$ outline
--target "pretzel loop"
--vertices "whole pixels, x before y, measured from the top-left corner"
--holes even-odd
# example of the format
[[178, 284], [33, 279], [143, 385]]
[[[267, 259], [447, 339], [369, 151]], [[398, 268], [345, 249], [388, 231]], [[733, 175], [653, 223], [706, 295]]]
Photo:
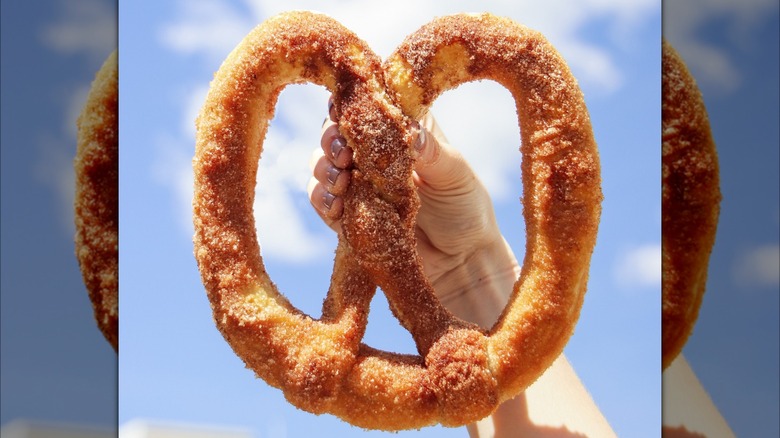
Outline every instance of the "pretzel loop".
[[[332, 19], [312, 13], [296, 12], [273, 17], [254, 30], [229, 56], [216, 75], [197, 123], [194, 214], [196, 256], [218, 327], [239, 357], [270, 385], [280, 388], [292, 404], [314, 413], [328, 412], [361, 427], [391, 430], [417, 428], [439, 422], [450, 427], [479, 420], [534, 381], [561, 352], [574, 327], [584, 295], [590, 256], [594, 245], [601, 198], [598, 157], [582, 95], [562, 59], [541, 36], [506, 20], [487, 15], [438, 18], [409, 37], [383, 66], [366, 44]], [[523, 270], [504, 312], [489, 334], [451, 315], [438, 301], [417, 255], [414, 228], [419, 203], [412, 178], [411, 121], [420, 117], [439, 94], [465, 81], [483, 78], [494, 79], [510, 90], [517, 101], [522, 140], [525, 215], [528, 247]], [[310, 82], [327, 87], [334, 95], [340, 131], [354, 151], [352, 179], [344, 198], [343, 235], [339, 239], [331, 284], [319, 321], [293, 307], [272, 283], [263, 266], [252, 213], [255, 181], [263, 140], [279, 94], [288, 83]], [[377, 285], [382, 288], [397, 319], [412, 334], [420, 355], [402, 355], [377, 350], [362, 344], [369, 304]]]
[[515, 394], [534, 381], [539, 373], [540, 364], [549, 364], [562, 350], [576, 323], [586, 288], [588, 268], [599, 220], [601, 198], [599, 159], [586, 106], [580, 90], [563, 59], [540, 34], [506, 19], [483, 14], [479, 15], [442, 17], [425, 26], [407, 38], [385, 64], [387, 88], [406, 113], [415, 118], [421, 117], [440, 94], [465, 82], [486, 79], [494, 80], [511, 92], [516, 104], [522, 144], [523, 200], [527, 239], [527, 248], [522, 272], [505, 311], [490, 333], [489, 344], [492, 371], [504, 393]]
[[321, 321], [314, 320], [298, 310], [279, 292], [266, 273], [260, 254], [252, 210], [258, 161], [262, 151], [262, 144], [280, 92], [289, 83], [310, 82], [325, 86], [341, 96], [370, 96], [369, 82], [378, 83], [374, 73], [380, 63], [373, 53], [351, 34], [328, 20], [313, 20], [312, 26], [300, 27], [289, 17], [280, 16], [255, 29], [229, 56], [212, 83], [212, 91], [198, 120], [198, 140], [194, 164], [196, 175], [194, 212], [196, 255], [218, 327], [239, 356], [261, 377], [274, 386], [282, 388], [292, 402], [318, 412], [324, 411], [337, 392], [341, 381], [353, 366], [365, 328], [368, 306], [375, 287], [362, 270], [355, 266], [349, 251], [339, 251], [330, 293], [324, 304]]
[[703, 98], [694, 78], [675, 49], [665, 39], [662, 44], [662, 233], [662, 369], [666, 369], [680, 353], [693, 330], [705, 292], [709, 259], [715, 241], [721, 201], [718, 156]]

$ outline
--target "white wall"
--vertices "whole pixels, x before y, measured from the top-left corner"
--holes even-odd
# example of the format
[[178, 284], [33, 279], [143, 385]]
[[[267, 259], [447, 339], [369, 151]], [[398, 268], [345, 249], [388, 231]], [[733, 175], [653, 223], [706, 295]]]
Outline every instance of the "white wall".
[[4, 425], [0, 430], [0, 435], [4, 438], [113, 438], [115, 434], [114, 430], [86, 426], [60, 423], [23, 420], [14, 420]]
[[233, 428], [216, 426], [158, 422], [143, 420], [132, 420], [122, 425], [119, 430], [120, 438], [253, 438], [249, 431], [237, 428]]
[[[141, 420], [133, 420], [119, 427], [119, 438], [254, 438], [248, 430], [221, 426], [188, 424]], [[0, 437], [5, 438], [116, 438], [115, 431], [107, 428], [100, 428], [82, 425], [24, 420], [14, 420], [0, 428]]]

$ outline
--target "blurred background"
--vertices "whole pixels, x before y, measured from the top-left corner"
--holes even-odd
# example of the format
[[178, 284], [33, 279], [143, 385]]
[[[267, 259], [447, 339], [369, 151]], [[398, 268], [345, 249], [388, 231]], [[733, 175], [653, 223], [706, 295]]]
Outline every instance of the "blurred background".
[[117, 47], [117, 1], [85, 0], [49, 0], [38, 2], [3, 0], [1, 18], [2, 88], [0, 120], [2, 143], [0, 165], [2, 219], [0, 226], [2, 245], [0, 260], [2, 294], [0, 298], [1, 333], [0, 378], [0, 422], [4, 436], [13, 430], [48, 429], [53, 424], [65, 430], [76, 430], [86, 437], [94, 433], [115, 435], [117, 418], [117, 356], [97, 327], [75, 255], [73, 209], [74, 186], [73, 161], [76, 150], [76, 122], [95, 74], [111, 51]]
[[778, 375], [779, 364], [780, 254], [780, 175], [779, 101], [780, 12], [776, 0], [730, 1], [665, 1], [663, 12], [663, 33], [685, 61], [700, 87], [708, 111], [712, 131], [719, 155], [722, 199], [719, 225], [711, 257], [707, 287], [696, 326], [683, 351], [684, 356], [719, 410], [737, 436], [780, 436], [778, 417], [780, 411]]
[[[659, 1], [547, 1], [543, 7], [532, 1], [438, 2], [401, 1], [370, 4], [356, 1], [220, 1], [208, 0], [157, 2], [120, 2], [120, 217], [121, 347], [119, 424], [140, 420], [237, 426], [259, 437], [310, 436], [383, 436], [387, 433], [362, 431], [330, 415], [316, 416], [293, 408], [281, 394], [248, 371], [216, 330], [192, 252], [192, 160], [195, 140], [194, 120], [204, 100], [211, 79], [225, 57], [253, 27], [272, 15], [290, 9], [314, 9], [331, 15], [369, 43], [376, 53], [386, 58], [403, 38], [436, 16], [465, 11], [487, 11], [509, 17], [543, 33], [566, 59], [585, 94], [601, 156], [604, 199], [601, 226], [591, 266], [589, 288], [579, 323], [565, 353], [618, 436], [657, 437], [660, 433], [660, 54], [661, 6]], [[317, 317], [328, 286], [337, 237], [318, 220], [304, 192], [310, 175], [308, 160], [319, 144], [319, 129], [327, 111], [327, 91], [312, 85], [289, 86], [281, 95], [260, 162], [255, 208], [263, 255], [272, 279], [297, 307]], [[452, 144], [463, 152], [490, 190], [502, 230], [520, 258], [524, 251], [524, 229], [519, 199], [521, 192], [519, 138], [514, 105], [510, 93], [494, 83], [467, 84], [439, 98], [432, 109]], [[366, 344], [391, 351], [414, 353], [411, 337], [391, 315], [381, 293], [372, 304]], [[393, 436], [463, 437], [466, 430], [433, 427]]]

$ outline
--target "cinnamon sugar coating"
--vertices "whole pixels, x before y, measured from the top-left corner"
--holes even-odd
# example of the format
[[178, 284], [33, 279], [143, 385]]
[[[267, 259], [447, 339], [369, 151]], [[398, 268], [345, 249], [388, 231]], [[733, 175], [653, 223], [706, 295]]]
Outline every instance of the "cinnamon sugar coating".
[[664, 40], [662, 55], [662, 255], [662, 368], [667, 368], [682, 349], [694, 327], [705, 290], [709, 257], [714, 243], [718, 220], [720, 199], [718, 158], [706, 110], [699, 90], [683, 61], [669, 43]]
[[388, 89], [406, 114], [416, 118], [424, 114], [440, 94], [467, 81], [489, 79], [499, 83], [509, 90], [515, 99], [521, 136], [524, 214], [527, 244], [523, 268], [506, 308], [488, 335], [489, 367], [500, 389], [499, 400], [510, 398], [531, 384], [560, 353], [574, 329], [586, 290], [590, 258], [595, 242], [602, 200], [599, 158], [588, 114], [581, 91], [563, 59], [542, 35], [506, 19], [487, 14], [450, 16], [435, 20], [407, 38], [385, 64]]
[[115, 50], [106, 60], [93, 81], [85, 106], [77, 121], [77, 152], [74, 162], [76, 185], [74, 209], [76, 234], [75, 239], [76, 253], [82, 274], [93, 308], [98, 327], [114, 349], [118, 352], [118, 72], [117, 53]]
[[[456, 427], [479, 420], [534, 381], [559, 355], [573, 330], [586, 288], [588, 268], [599, 219], [601, 195], [598, 153], [582, 96], [564, 61], [539, 34], [491, 15], [442, 17], [411, 35], [383, 65], [362, 40], [330, 18], [306, 11], [281, 14], [261, 24], [232, 52], [217, 73], [197, 122], [194, 213], [195, 253], [217, 325], [238, 356], [267, 383], [281, 389], [292, 404], [314, 413], [330, 413], [363, 428], [394, 430], [417, 428], [438, 423]], [[526, 261], [507, 308], [489, 333], [452, 315], [440, 304], [421, 266], [413, 230], [419, 203], [412, 178], [412, 124], [439, 94], [466, 80], [494, 79], [509, 89], [517, 101], [523, 144], [524, 212], [528, 237]], [[344, 198], [343, 231], [336, 251], [334, 271], [321, 318], [314, 319], [293, 307], [270, 280], [262, 263], [252, 212], [257, 163], [278, 96], [287, 83], [310, 82], [327, 87], [333, 94], [341, 133], [355, 153], [351, 184]], [[381, 351], [362, 344], [369, 304], [378, 285], [386, 295], [394, 314], [413, 337], [420, 355], [404, 355]]]

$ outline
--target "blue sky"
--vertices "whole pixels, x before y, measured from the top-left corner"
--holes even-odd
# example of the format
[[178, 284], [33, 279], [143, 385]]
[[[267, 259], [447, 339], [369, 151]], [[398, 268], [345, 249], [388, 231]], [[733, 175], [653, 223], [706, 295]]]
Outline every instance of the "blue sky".
[[[297, 410], [244, 367], [215, 328], [192, 253], [191, 197], [194, 121], [214, 73], [227, 54], [250, 29], [269, 16], [287, 9], [316, 9], [337, 18], [384, 57], [410, 33], [436, 15], [481, 9], [510, 17], [545, 34], [568, 61], [585, 94], [601, 156], [605, 200], [585, 304], [578, 327], [564, 352], [619, 436], [656, 437], [660, 429], [660, 149], [660, 5], [658, 1], [549, 1], [541, 9], [536, 2], [448, 2], [447, 7], [408, 1], [368, 5], [364, 2], [178, 0], [165, 2], [141, 0], [120, 3], [120, 209], [121, 335], [119, 423], [140, 419], [238, 427], [252, 431], [255, 437], [385, 435], [352, 427], [331, 416], [316, 416]], [[115, 5], [97, 0], [52, 1], [48, 8], [32, 2], [3, 0], [2, 21], [2, 419], [28, 417], [110, 425], [116, 420], [116, 356], [95, 327], [72, 249], [72, 157], [75, 152], [75, 121], [90, 81], [114, 43]], [[737, 435], [754, 436], [777, 430], [778, 390], [778, 172], [777, 3], [756, 0], [737, 2], [677, 2], [665, 8], [666, 31], [701, 83], [720, 154], [724, 198], [707, 293], [697, 327], [684, 353]], [[326, 112], [327, 91], [313, 86], [293, 86], [282, 94], [261, 161], [256, 210], [272, 204], [277, 214], [258, 218], [264, 257], [272, 278], [296, 306], [313, 315], [319, 314], [331, 271], [335, 235], [320, 223], [305, 197], [309, 155], [318, 145], [319, 126]], [[523, 254], [523, 230], [520, 212], [519, 139], [509, 92], [491, 83], [469, 84], [439, 98], [433, 110], [451, 142], [466, 155], [490, 190], [503, 232], [518, 254]], [[365, 343], [392, 351], [413, 352], [410, 336], [399, 327], [380, 296], [374, 301]], [[434, 427], [413, 433], [417, 436], [465, 436], [465, 430]]]

